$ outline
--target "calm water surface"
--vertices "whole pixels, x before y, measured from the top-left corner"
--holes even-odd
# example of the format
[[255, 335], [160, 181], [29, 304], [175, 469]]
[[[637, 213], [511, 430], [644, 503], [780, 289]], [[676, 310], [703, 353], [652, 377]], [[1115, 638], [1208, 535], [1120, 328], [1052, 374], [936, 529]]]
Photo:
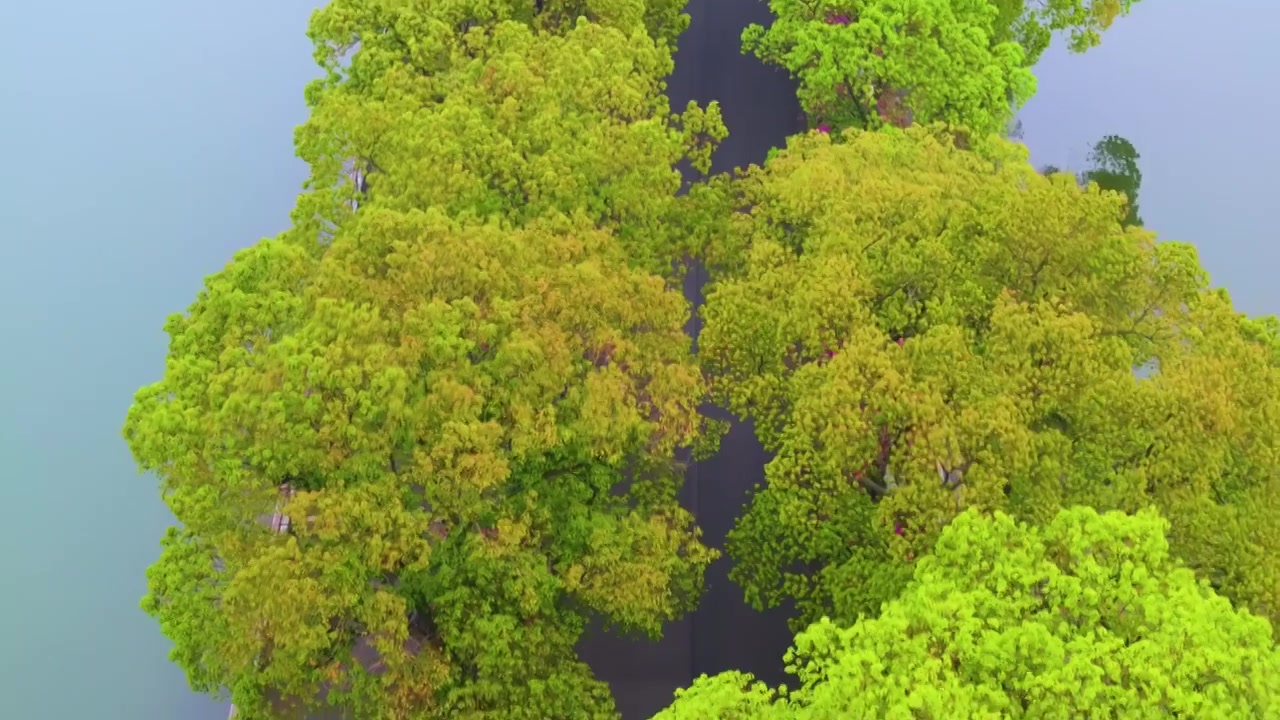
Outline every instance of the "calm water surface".
[[[0, 185], [0, 570], [6, 591], [0, 594], [0, 716], [31, 720], [221, 720], [226, 707], [188, 693], [181, 673], [166, 662], [167, 642], [136, 606], [163, 527], [171, 520], [150, 479], [138, 476], [118, 431], [134, 389], [160, 376], [165, 348], [163, 317], [189, 304], [203, 276], [221, 267], [234, 250], [283, 228], [304, 171], [291, 152], [291, 129], [305, 117], [300, 89], [315, 74], [304, 32], [310, 0], [202, 3], [129, 0], [108, 4], [75, 1], [3, 4], [0, 25], [9, 31], [0, 53], [7, 75], [0, 91], [0, 134], [5, 164]], [[1280, 165], [1280, 145], [1269, 126], [1280, 110], [1271, 79], [1280, 67], [1280, 52], [1266, 33], [1280, 22], [1280, 5], [1243, 1], [1146, 0], [1088, 57], [1051, 53], [1040, 67], [1041, 92], [1024, 113], [1026, 136], [1038, 162], [1080, 166], [1090, 143], [1108, 132], [1128, 136], [1143, 154], [1142, 211], [1150, 227], [1199, 245], [1211, 273], [1251, 312], [1280, 312], [1280, 293], [1273, 279], [1280, 251], [1267, 214], [1275, 209], [1270, 173]]]

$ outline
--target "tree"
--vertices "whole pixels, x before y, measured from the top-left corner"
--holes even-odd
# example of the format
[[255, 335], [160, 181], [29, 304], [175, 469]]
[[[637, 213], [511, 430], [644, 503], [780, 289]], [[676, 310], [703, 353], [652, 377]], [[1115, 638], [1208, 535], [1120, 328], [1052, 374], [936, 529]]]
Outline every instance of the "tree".
[[[1137, 162], [1140, 157], [1133, 145], [1125, 138], [1115, 135], [1109, 135], [1096, 143], [1089, 155], [1090, 168], [1076, 175], [1077, 182], [1083, 187], [1093, 183], [1103, 190], [1119, 193], [1125, 197], [1125, 203], [1122, 209], [1122, 225], [1142, 226], [1143, 222], [1138, 212], [1138, 193], [1140, 189], [1142, 176]], [[1047, 165], [1040, 169], [1041, 174], [1048, 176], [1064, 172], [1060, 167]]]
[[1117, 18], [1128, 14], [1137, 0], [1046, 0], [1029, 3], [1025, 0], [993, 0], [998, 12], [993, 38], [996, 42], [1015, 41], [1023, 48], [1026, 66], [1033, 66], [1048, 48], [1054, 33], [1062, 33], [1067, 37], [1069, 50], [1080, 53], [1097, 46], [1101, 41], [1101, 34], [1111, 26]]
[[1232, 717], [1273, 718], [1280, 714], [1280, 657], [1268, 621], [1233, 607], [1171, 558], [1163, 531], [1166, 525], [1154, 512], [1099, 514], [1085, 507], [1061, 511], [1044, 529], [1021, 524], [1001, 512], [990, 518], [971, 510], [959, 515], [940, 537], [934, 555], [920, 562], [904, 595], [887, 604], [881, 616], [843, 627], [824, 618], [801, 633], [787, 656], [789, 671], [799, 677], [798, 688], [772, 690], [739, 671], [701, 677], [655, 720], [816, 720], [820, 718], [921, 718]]
[[743, 33], [743, 49], [768, 63], [783, 67], [799, 80], [799, 101], [812, 122], [838, 130], [848, 127], [875, 129], [883, 126], [942, 121], [967, 126], [978, 135], [1004, 131], [1016, 110], [1034, 93], [1035, 83], [1022, 48], [1011, 38], [995, 39], [998, 10], [989, 0], [847, 0], [814, 4], [800, 0], [770, 0], [774, 21], [768, 28], [752, 24]]
[[689, 25], [689, 16], [683, 12], [686, 0], [449, 0], [426, 3], [416, 0], [332, 0], [313, 13], [310, 34], [325, 62], [358, 47], [365, 51], [364, 62], [374, 61], [383, 68], [406, 62], [417, 65], [447, 62], [449, 56], [440, 53], [443, 48], [457, 49], [468, 31], [475, 28], [492, 28], [504, 22], [517, 22], [545, 32], [560, 34], [573, 29], [581, 17], [598, 26], [620, 29], [629, 33], [642, 28], [653, 40], [674, 50], [676, 39]]
[[[310, 32], [326, 75], [307, 88], [311, 117], [297, 132], [298, 153], [312, 168], [312, 178], [294, 216], [297, 228], [320, 235], [344, 217], [355, 196], [403, 209], [436, 206], [455, 217], [499, 218], [515, 226], [548, 213], [581, 214], [617, 233], [638, 263], [663, 274], [686, 253], [687, 201], [676, 196], [682, 182], [675, 165], [686, 158], [706, 172], [714, 145], [727, 134], [715, 102], [703, 109], [691, 102], [683, 114], [671, 116], [663, 82], [673, 67], [668, 44], [651, 40], [639, 22], [643, 8], [675, 7], [675, 3], [587, 2], [615, 10], [609, 23], [595, 24], [582, 18], [557, 24], [554, 33], [509, 18], [527, 16], [532, 4], [492, 0], [438, 3], [335, 0], [314, 15]], [[353, 161], [366, 173], [369, 186], [362, 191], [341, 179]], [[577, 5], [550, 1], [543, 13]]]
[[847, 132], [839, 144], [817, 134], [794, 138], [784, 150], [734, 183], [726, 205], [741, 209], [704, 254], [712, 270], [698, 350], [718, 402], [753, 425], [774, 458], [726, 544], [736, 564], [730, 575], [758, 608], [795, 600], [798, 629], [825, 615], [845, 622], [872, 613], [904, 587], [914, 560], [929, 553], [946, 522], [969, 507], [1009, 512], [1021, 520], [1043, 524], [1072, 504], [1132, 512], [1155, 503], [1172, 523], [1173, 552], [1235, 602], [1273, 618], [1280, 609], [1280, 536], [1264, 528], [1280, 494], [1275, 462], [1280, 445], [1280, 396], [1275, 321], [1253, 321], [1236, 313], [1223, 292], [1211, 290], [1191, 246], [1161, 241], [1140, 228], [1119, 225], [1123, 198], [1062, 176], [1042, 177], [1029, 165], [1024, 147], [993, 138], [962, 151], [944, 128], [912, 128], [906, 131]]
[[[680, 246], [677, 158], [705, 155], [723, 128], [716, 111], [692, 108], [673, 126], [661, 90], [670, 52], [632, 17], [630, 29], [586, 22], [530, 28], [532, 3], [335, 0], [313, 16], [311, 31], [326, 76], [307, 88], [312, 117], [297, 132], [298, 154], [312, 166], [290, 230], [241, 252], [207, 283], [186, 313], [169, 318], [170, 347], [163, 380], [139, 390], [123, 431], [141, 468], [154, 472], [181, 527], [168, 532], [142, 604], [175, 643], [173, 657], [199, 692], [229, 691], [243, 719], [300, 716], [317, 704], [342, 707], [363, 718], [613, 718], [612, 697], [576, 656], [575, 644], [592, 615], [623, 631], [659, 634], [663, 623], [694, 607], [712, 551], [701, 544], [693, 518], [677, 503], [682, 450], [710, 451], [716, 437], [697, 410], [706, 389], [683, 328], [689, 311], [682, 294], [645, 267], [668, 269]], [[588, 2], [601, 16], [646, 5]], [[289, 519], [287, 532], [273, 532], [272, 512]]]
[[[585, 17], [592, 22], [605, 26], [616, 26], [630, 29], [639, 20], [652, 38], [667, 45], [674, 52], [677, 38], [688, 26], [691, 18], [683, 12], [688, 0], [540, 0], [534, 0], [537, 14], [536, 26], [550, 28], [573, 26], [579, 17]], [[530, 4], [525, 0], [524, 6]]]
[[[200, 691], [229, 686], [244, 717], [261, 717], [270, 693], [305, 699], [321, 696], [377, 717], [480, 717], [497, 710], [512, 718], [609, 717], [612, 701], [573, 652], [587, 610], [624, 628], [652, 633], [696, 603], [703, 568], [712, 557], [675, 495], [683, 478], [672, 452], [697, 438], [702, 384], [683, 333], [686, 301], [656, 278], [630, 269], [609, 235], [565, 221], [535, 223], [521, 231], [459, 223], [436, 212], [362, 207], [318, 259], [286, 239], [268, 240], [238, 254], [186, 313], [169, 320], [170, 354], [164, 380], [140, 391], [124, 431], [141, 466], [158, 474], [168, 503], [184, 527], [168, 535], [160, 562], [151, 571], [147, 607], [177, 645], [174, 656]], [[293, 532], [277, 536], [253, 519], [269, 511], [284, 481], [296, 491], [282, 512], [293, 518]], [[380, 669], [361, 657], [360, 642], [372, 643]], [[614, 494], [625, 469], [635, 482], [628, 494]]]
[[1141, 185], [1142, 175], [1138, 165], [1139, 153], [1127, 139], [1116, 135], [1108, 135], [1095, 144], [1089, 156], [1091, 167], [1082, 174], [1081, 179], [1083, 183], [1095, 183], [1102, 189], [1120, 193], [1127, 199], [1123, 224], [1141, 226], [1143, 223], [1138, 211], [1138, 195]]

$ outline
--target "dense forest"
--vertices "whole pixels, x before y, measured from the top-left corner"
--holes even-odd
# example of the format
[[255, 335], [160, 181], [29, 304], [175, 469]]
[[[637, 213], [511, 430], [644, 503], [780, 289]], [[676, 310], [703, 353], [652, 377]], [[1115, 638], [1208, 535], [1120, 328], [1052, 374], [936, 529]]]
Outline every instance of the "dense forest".
[[[165, 536], [141, 606], [160, 624], [193, 689], [233, 700], [240, 720], [294, 718], [326, 706], [366, 719], [565, 720], [617, 718], [613, 697], [575, 650], [589, 622], [652, 637], [699, 605], [705, 568], [723, 551], [708, 545], [678, 496], [689, 462], [715, 454], [726, 424], [706, 414], [711, 403], [750, 423], [772, 459], [724, 547], [743, 595], [755, 608], [795, 607], [788, 687], [770, 687], [739, 671], [697, 679], [659, 719], [1280, 717], [1280, 655], [1271, 631], [1280, 609], [1280, 320], [1237, 313], [1224, 289], [1212, 287], [1192, 245], [1158, 239], [1139, 217], [1139, 153], [1125, 137], [1100, 138], [1085, 169], [1034, 168], [1014, 117], [1037, 87], [1033, 67], [1055, 37], [1080, 53], [1096, 45], [1135, 0], [771, 0], [773, 24], [745, 31], [741, 49], [791, 74], [809, 126], [761, 165], [710, 174], [711, 155], [728, 133], [716, 102], [671, 111], [665, 90], [676, 42], [689, 23], [682, 0], [330, 0], [308, 25], [323, 75], [304, 90], [309, 113], [294, 142], [310, 173], [285, 232], [240, 251], [166, 327], [171, 341], [163, 379], [138, 391], [123, 432], [139, 467], [154, 474], [178, 524]], [[695, 266], [708, 275], [696, 352], [682, 282]]]

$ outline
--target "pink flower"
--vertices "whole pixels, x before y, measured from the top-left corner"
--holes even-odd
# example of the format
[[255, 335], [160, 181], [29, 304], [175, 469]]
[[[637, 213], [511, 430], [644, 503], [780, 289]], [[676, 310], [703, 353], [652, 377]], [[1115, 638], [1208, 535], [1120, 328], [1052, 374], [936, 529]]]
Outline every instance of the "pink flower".
[[830, 133], [830, 125], [824, 123], [817, 126], [817, 131], [821, 133], [826, 134]]
[[895, 534], [900, 536], [903, 535], [904, 530], [901, 524], [895, 522], [894, 530]]
[[827, 24], [838, 25], [842, 26], [850, 24], [851, 19], [848, 15], [842, 14], [837, 15], [835, 14], [828, 14], [826, 21]]

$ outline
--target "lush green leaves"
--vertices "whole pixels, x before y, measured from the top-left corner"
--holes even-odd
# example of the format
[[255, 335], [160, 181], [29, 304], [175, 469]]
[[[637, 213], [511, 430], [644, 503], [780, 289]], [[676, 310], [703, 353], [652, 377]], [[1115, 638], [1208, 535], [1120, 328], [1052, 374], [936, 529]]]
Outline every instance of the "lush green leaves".
[[[295, 138], [312, 171], [288, 232], [241, 252], [167, 328], [171, 341], [164, 379], [139, 391], [124, 430], [139, 465], [155, 473], [181, 527], [168, 532], [142, 604], [174, 642], [173, 657], [200, 692], [230, 691], [244, 719], [291, 716], [317, 703], [342, 706], [361, 717], [531, 720], [614, 717], [611, 696], [574, 652], [589, 616], [650, 636], [695, 605], [713, 552], [677, 499], [684, 450], [712, 453], [720, 427], [698, 414], [707, 393], [754, 425], [775, 459], [729, 539], [735, 578], [758, 607], [795, 599], [803, 631], [790, 658], [801, 688], [772, 690], [737, 672], [697, 683], [664, 717], [1074, 717], [1105, 706], [1118, 717], [1268, 715], [1278, 667], [1268, 628], [1196, 584], [1183, 562], [1225, 597], [1270, 618], [1280, 617], [1280, 476], [1280, 320], [1242, 317], [1208, 282], [1189, 245], [1160, 242], [1137, 225], [1138, 153], [1116, 136], [1098, 143], [1085, 179], [1035, 173], [1023, 147], [992, 138], [1035, 88], [1028, 69], [1057, 31], [1085, 50], [1131, 1], [850, 0], [771, 3], [779, 22], [743, 34], [747, 47], [800, 77], [803, 106], [821, 122], [875, 130], [799, 136], [761, 168], [700, 183], [678, 198], [682, 160], [704, 172], [725, 130], [715, 103], [671, 115], [663, 89], [675, 38], [688, 22], [681, 0], [335, 0], [314, 14], [310, 31], [324, 76], [306, 89], [311, 116]], [[671, 277], [694, 255], [712, 270], [698, 365], [683, 330], [689, 310]], [[1167, 520], [1102, 514], [1072, 506], [1135, 512], [1154, 505]], [[273, 509], [293, 519], [287, 533], [267, 528]]]
[[[637, 261], [662, 274], [687, 252], [684, 200], [675, 197], [682, 179], [674, 166], [686, 157], [705, 172], [713, 146], [727, 134], [714, 102], [704, 110], [691, 103], [683, 114], [671, 117], [662, 80], [673, 68], [668, 46], [652, 41], [636, 23], [564, 23], [554, 35], [511, 20], [476, 23], [461, 33], [458, 18], [478, 16], [472, 4], [491, 8], [485, 19], [512, 17], [507, 3], [376, 3], [371, 0], [337, 0], [317, 13], [311, 30], [330, 75], [308, 88], [311, 117], [297, 132], [299, 155], [313, 166], [309, 194], [301, 198], [294, 222], [314, 237], [345, 216], [345, 203], [360, 193], [342, 175], [353, 162], [368, 174], [366, 198], [400, 209], [436, 207], [455, 217], [499, 218], [516, 225], [550, 213], [580, 214], [616, 231]], [[378, 41], [359, 45], [343, 65], [337, 55], [368, 35]], [[633, 0], [612, 5], [644, 7]], [[395, 34], [382, 30], [394, 20]]]
[[1004, 129], [1015, 110], [1033, 94], [1036, 87], [1022, 48], [1010, 39], [995, 39], [998, 9], [987, 0], [841, 0], [813, 3], [806, 0], [770, 0], [775, 20], [768, 28], [753, 24], [743, 33], [743, 48], [765, 61], [786, 68], [799, 82], [798, 99], [815, 124], [873, 129], [884, 126], [941, 121], [966, 125], [979, 135]]
[[[744, 208], [727, 227], [726, 240], [708, 251], [719, 278], [708, 292], [700, 352], [717, 398], [735, 413], [754, 420], [758, 436], [777, 456], [729, 540], [735, 578], [758, 607], [796, 599], [800, 626], [826, 614], [847, 620], [874, 611], [901, 588], [913, 560], [929, 552], [942, 526], [967, 507], [1005, 510], [1026, 521], [1048, 522], [1060, 508], [1075, 504], [1132, 511], [1154, 502], [1170, 517], [1175, 552], [1236, 601], [1273, 614], [1279, 567], [1267, 550], [1240, 557], [1226, 549], [1256, 527], [1277, 486], [1273, 465], [1280, 433], [1273, 334], [1235, 314], [1223, 294], [1209, 291], [1192, 249], [1119, 224], [1122, 197], [1077, 185], [1069, 176], [1042, 177], [1031, 168], [1021, 147], [995, 140], [965, 152], [941, 129], [914, 128], [905, 132], [851, 133], [839, 144], [818, 133], [802, 137], [737, 183], [734, 205]], [[1216, 533], [1238, 527], [1230, 542]]]
[[961, 514], [942, 532], [933, 554], [916, 565], [913, 582], [879, 616], [842, 627], [824, 618], [800, 633], [786, 659], [799, 687], [774, 691], [737, 671], [700, 679], [654, 720], [766, 720], [835, 718], [949, 718], [1206, 717], [1272, 718], [1280, 716], [1280, 655], [1266, 620], [1234, 609], [1170, 557], [1161, 518], [1150, 511], [1132, 516], [1075, 508], [1061, 512], [1043, 529], [1018, 523], [1003, 512], [989, 518], [971, 510]]
[[1005, 131], [1016, 110], [1035, 93], [1036, 83], [1030, 69], [1048, 47], [1054, 32], [1067, 35], [1070, 49], [1079, 53], [1099, 44], [1101, 33], [1138, 0], [917, 0], [769, 0], [774, 20], [769, 26], [751, 25], [743, 33], [743, 50], [784, 68], [799, 80], [798, 98], [814, 127], [874, 129], [888, 125], [942, 122], [966, 126], [979, 135]]
[[[138, 462], [161, 477], [170, 506], [187, 529], [172, 535], [152, 578], [146, 606], [179, 643], [175, 655], [201, 690], [229, 685], [244, 713], [263, 706], [265, 692], [310, 698], [326, 685], [350, 689], [347, 703], [395, 718], [434, 707], [448, 718], [524, 706], [531, 717], [607, 716], [611, 701], [572, 652], [583, 622], [567, 599], [624, 627], [652, 633], [694, 604], [711, 554], [674, 498], [682, 473], [672, 454], [699, 435], [702, 383], [682, 330], [688, 312], [684, 299], [658, 279], [628, 268], [625, 256], [608, 233], [563, 221], [534, 223], [522, 230], [458, 223], [433, 210], [403, 212], [371, 204], [350, 218], [319, 257], [278, 239], [244, 250], [207, 288], [188, 313], [170, 320], [171, 350], [165, 380], [140, 392], [125, 431]], [[278, 537], [256, 522], [285, 480], [298, 491], [284, 511], [295, 519], [293, 533]], [[361, 638], [372, 638], [385, 670], [374, 678], [358, 655]], [[628, 496], [613, 493], [625, 468], [637, 482]]]
[[1143, 177], [1138, 164], [1140, 156], [1132, 144], [1125, 138], [1110, 134], [1096, 143], [1090, 155], [1091, 167], [1082, 174], [1082, 181], [1096, 183], [1100, 188], [1124, 194], [1127, 201], [1123, 223], [1127, 225], [1143, 225], [1142, 220], [1139, 214], [1138, 195]]
[[[143, 604], [175, 642], [174, 658], [201, 692], [229, 688], [243, 719], [283, 716], [318, 702], [344, 706], [365, 718], [606, 718], [614, 715], [610, 694], [575, 654], [589, 613], [623, 630], [654, 634], [697, 602], [704, 568], [714, 556], [675, 497], [683, 476], [678, 450], [715, 448], [698, 408], [706, 390], [686, 337], [687, 301], [649, 268], [670, 272], [700, 207], [675, 197], [683, 157], [704, 167], [724, 129], [714, 106], [670, 118], [661, 80], [671, 67], [668, 43], [683, 24], [677, 2], [533, 2], [336, 0], [314, 15], [311, 31], [326, 76], [307, 89], [312, 116], [297, 132], [298, 153], [313, 170], [289, 231], [240, 253], [167, 328], [171, 341], [164, 380], [139, 391], [124, 432], [141, 467], [155, 472], [183, 530], [170, 533]], [[286, 481], [295, 492], [280, 509], [293, 520], [291, 531], [276, 535], [265, 526]], [[366, 176], [359, 185], [346, 178], [353, 166]]]
[[1023, 47], [1027, 66], [1034, 65], [1049, 46], [1054, 32], [1065, 35], [1072, 52], [1083, 52], [1101, 43], [1101, 35], [1119, 17], [1127, 14], [1138, 0], [1038, 0], [1031, 2], [1024, 0], [992, 0], [999, 12], [996, 22], [994, 38], [998, 41], [1012, 40]]

